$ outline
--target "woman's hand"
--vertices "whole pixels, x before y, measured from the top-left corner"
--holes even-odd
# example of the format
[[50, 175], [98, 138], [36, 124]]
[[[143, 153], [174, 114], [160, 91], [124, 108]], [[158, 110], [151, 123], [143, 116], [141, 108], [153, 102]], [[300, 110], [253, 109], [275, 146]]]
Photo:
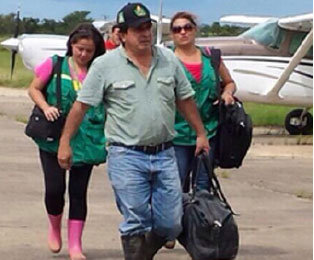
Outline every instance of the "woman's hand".
[[224, 101], [225, 105], [229, 105], [234, 103], [234, 100], [233, 96], [232, 91], [228, 90], [226, 90], [222, 93], [221, 98]]
[[44, 113], [48, 121], [52, 121], [52, 122], [56, 120], [57, 120], [60, 115], [60, 113], [58, 109], [58, 108], [52, 106], [48, 106], [47, 108], [43, 110]]
[[45, 82], [42, 81], [39, 77], [35, 76], [29, 87], [28, 91], [29, 95], [36, 105], [40, 107], [45, 115], [46, 119], [53, 122], [53, 121], [57, 120], [60, 115], [60, 114], [57, 108], [49, 105], [47, 102], [45, 97], [43, 93], [43, 90], [45, 86]]

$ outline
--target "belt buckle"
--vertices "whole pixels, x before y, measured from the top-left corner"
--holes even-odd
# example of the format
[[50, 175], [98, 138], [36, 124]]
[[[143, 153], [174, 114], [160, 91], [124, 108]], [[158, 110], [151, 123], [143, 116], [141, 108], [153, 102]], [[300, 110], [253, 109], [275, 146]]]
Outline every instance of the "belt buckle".
[[161, 151], [165, 150], [166, 146], [166, 143], [162, 143], [160, 144], [155, 146], [149, 145], [143, 146], [142, 152], [143, 151], [145, 153], [152, 154], [156, 154]]
[[156, 146], [149, 146], [149, 153], [151, 154], [155, 154], [158, 152], [156, 150], [159, 148]]
[[157, 146], [147, 145], [148, 146], [144, 146], [144, 152], [148, 154], [154, 154], [158, 153], [155, 151], [159, 148]]

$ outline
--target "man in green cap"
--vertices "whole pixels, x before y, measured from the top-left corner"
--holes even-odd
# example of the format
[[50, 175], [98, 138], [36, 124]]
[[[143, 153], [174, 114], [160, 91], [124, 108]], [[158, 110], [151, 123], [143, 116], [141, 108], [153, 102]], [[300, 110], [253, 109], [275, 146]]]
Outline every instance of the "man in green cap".
[[174, 126], [176, 106], [197, 133], [196, 154], [204, 151], [208, 154], [209, 146], [205, 131], [193, 99], [194, 92], [181, 67], [171, 50], [164, 48], [152, 46], [152, 23], [149, 10], [140, 3], [128, 3], [117, 13], [117, 23], [120, 28], [122, 46], [97, 59], [90, 68], [88, 74], [75, 104], [68, 117], [60, 142], [58, 157], [60, 165], [65, 168], [70, 167], [71, 150], [69, 145], [71, 137], [79, 125], [84, 114], [88, 107], [104, 102], [107, 115], [105, 132], [109, 146], [108, 151], [108, 174], [112, 184], [118, 208], [124, 218], [119, 228], [125, 257], [128, 260], [150, 260], [167, 241], [176, 239], [181, 231], [182, 205], [180, 181], [172, 141], [175, 135]]

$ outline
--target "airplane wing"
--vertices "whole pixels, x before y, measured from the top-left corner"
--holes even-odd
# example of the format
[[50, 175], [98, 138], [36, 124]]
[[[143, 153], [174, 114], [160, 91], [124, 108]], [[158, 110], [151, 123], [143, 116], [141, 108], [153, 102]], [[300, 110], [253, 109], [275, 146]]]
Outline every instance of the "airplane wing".
[[312, 29], [313, 25], [313, 14], [311, 13], [307, 14], [301, 15], [281, 18], [279, 19], [278, 24], [281, 27], [285, 29], [299, 31], [308, 32]]
[[220, 18], [219, 22], [222, 23], [236, 24], [249, 26], [253, 26], [260, 23], [266, 22], [267, 20], [275, 18], [276, 17], [264, 16], [256, 16], [238, 15], [227, 15], [229, 16], [224, 16]]

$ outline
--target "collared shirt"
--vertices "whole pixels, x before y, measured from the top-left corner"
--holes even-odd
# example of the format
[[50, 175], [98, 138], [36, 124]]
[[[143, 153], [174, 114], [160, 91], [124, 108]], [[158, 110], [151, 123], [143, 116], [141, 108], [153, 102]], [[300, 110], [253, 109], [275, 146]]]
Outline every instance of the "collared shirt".
[[107, 116], [105, 127], [105, 134], [109, 143], [118, 142], [128, 145], [155, 145], [172, 140], [175, 135], [174, 127], [176, 106], [175, 99], [186, 99], [193, 96], [194, 92], [180, 64], [177, 59], [171, 51], [165, 48], [157, 47], [153, 47], [153, 55], [150, 70], [145, 78], [136, 65], [130, 60], [126, 54], [125, 50], [122, 46], [96, 59], [90, 68], [77, 99], [81, 102], [92, 106], [96, 106], [104, 100]]

